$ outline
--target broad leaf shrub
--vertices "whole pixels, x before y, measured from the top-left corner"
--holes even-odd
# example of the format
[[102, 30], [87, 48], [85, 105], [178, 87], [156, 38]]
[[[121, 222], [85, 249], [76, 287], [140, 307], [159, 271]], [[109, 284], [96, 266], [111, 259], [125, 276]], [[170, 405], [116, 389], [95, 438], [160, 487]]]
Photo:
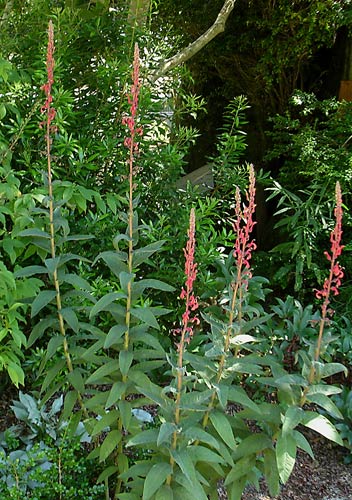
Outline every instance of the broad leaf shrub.
[[[290, 374], [275, 356], [261, 348], [263, 327], [271, 321], [273, 314], [265, 312], [266, 280], [252, 276], [251, 259], [256, 246], [253, 238], [256, 180], [253, 166], [249, 166], [249, 184], [243, 202], [240, 190], [236, 188], [233, 227], [236, 237], [231, 251], [217, 262], [221, 292], [218, 299], [201, 312], [197, 295], [197, 255], [196, 210], [190, 209], [188, 240], [185, 246], [185, 283], [179, 297], [185, 304], [179, 326], [173, 325], [169, 330], [172, 340], [165, 349], [162, 334], [167, 322], [160, 319], [169, 312], [158, 302], [158, 293], [171, 293], [175, 288], [163, 281], [143, 275], [143, 265], [152, 261], [154, 255], [162, 250], [164, 241], [155, 241], [147, 245], [140, 244], [140, 233], [146, 229], [139, 221], [139, 201], [136, 188], [140, 150], [139, 143], [143, 130], [139, 117], [140, 73], [138, 44], [134, 48], [133, 82], [128, 98], [130, 110], [122, 119], [128, 130], [124, 143], [127, 150], [127, 190], [118, 213], [119, 227], [125, 227], [113, 240], [113, 249], [101, 249], [91, 266], [105, 265], [112, 275], [111, 286], [99, 297], [94, 296], [91, 286], [77, 271], [89, 261], [70, 251], [70, 246], [90, 237], [84, 234], [71, 235], [66, 199], [56, 198], [55, 186], [61, 187], [61, 181], [52, 179], [55, 160], [51, 153], [56, 127], [55, 101], [51, 92], [54, 81], [54, 32], [50, 22], [47, 56], [47, 83], [42, 87], [46, 95], [42, 128], [45, 137], [47, 166], [46, 185], [47, 193], [31, 213], [33, 225], [19, 233], [19, 237], [28, 239], [37, 263], [19, 269], [15, 275], [18, 279], [39, 274], [43, 285], [31, 304], [31, 317], [35, 323], [28, 344], [40, 343], [47, 348], [39, 370], [45, 375], [41, 390], [43, 404], [58, 392], [63, 396], [62, 421], [70, 419], [71, 431], [82, 421], [93, 442], [88, 459], [98, 459], [103, 470], [97, 481], [104, 483], [106, 497], [131, 500], [144, 499], [197, 499], [217, 498], [218, 480], [223, 480], [229, 499], [239, 500], [247, 483], [257, 486], [260, 475], [265, 477], [272, 495], [278, 494], [280, 483], [285, 483], [292, 472], [298, 447], [313, 456], [312, 449], [302, 431], [303, 425], [342, 445], [342, 439], [329, 419], [312, 409], [311, 402], [334, 417], [341, 418], [340, 412], [329, 396], [340, 392], [339, 388], [325, 383], [325, 378], [346, 370], [340, 363], [325, 363], [321, 358], [325, 328], [329, 320], [330, 293], [338, 291], [341, 269], [337, 260], [341, 251], [341, 193], [338, 184], [336, 190], [335, 227], [331, 235], [330, 275], [319, 293], [323, 300], [322, 313], [317, 315], [318, 332], [308, 349], [301, 351], [301, 374]], [[247, 384], [249, 379], [252, 384], [271, 389], [273, 403], [253, 399]]]

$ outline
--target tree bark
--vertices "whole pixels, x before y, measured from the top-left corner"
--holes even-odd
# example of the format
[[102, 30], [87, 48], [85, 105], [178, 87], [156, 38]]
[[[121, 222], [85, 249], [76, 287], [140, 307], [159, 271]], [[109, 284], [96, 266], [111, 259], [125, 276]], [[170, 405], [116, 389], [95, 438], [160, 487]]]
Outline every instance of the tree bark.
[[173, 68], [187, 61], [197, 53], [219, 34], [225, 30], [225, 25], [228, 18], [234, 7], [236, 0], [225, 0], [224, 4], [212, 26], [196, 40], [176, 54], [163, 62], [151, 77], [151, 81], [154, 82]]
[[150, 7], [150, 0], [130, 0], [130, 4], [128, 16], [128, 23], [133, 27], [145, 25]]

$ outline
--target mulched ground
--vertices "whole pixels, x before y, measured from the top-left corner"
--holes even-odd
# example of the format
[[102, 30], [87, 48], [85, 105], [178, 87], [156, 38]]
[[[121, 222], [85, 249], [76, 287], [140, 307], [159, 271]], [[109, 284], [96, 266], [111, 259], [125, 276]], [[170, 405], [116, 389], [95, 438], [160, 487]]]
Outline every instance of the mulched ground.
[[[306, 453], [299, 451], [293, 472], [289, 480], [275, 500], [352, 500], [352, 465], [344, 465], [343, 459], [347, 452], [344, 448], [333, 444], [313, 432], [306, 436], [311, 444], [315, 457], [314, 462]], [[249, 489], [242, 497], [242, 500], [271, 500], [264, 483], [259, 493], [253, 489]]]

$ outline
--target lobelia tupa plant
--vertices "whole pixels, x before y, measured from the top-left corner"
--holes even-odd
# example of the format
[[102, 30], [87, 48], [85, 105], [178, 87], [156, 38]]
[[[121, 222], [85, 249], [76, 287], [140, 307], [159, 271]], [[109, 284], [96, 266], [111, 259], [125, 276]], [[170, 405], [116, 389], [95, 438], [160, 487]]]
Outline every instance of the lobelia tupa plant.
[[[18, 273], [24, 276], [39, 273], [44, 276], [48, 290], [41, 290], [32, 303], [32, 318], [49, 311], [33, 328], [29, 343], [51, 334], [41, 369], [55, 354], [59, 359], [48, 371], [41, 388], [46, 400], [57, 391], [64, 392], [63, 420], [73, 413], [70, 423], [72, 430], [83, 417], [87, 432], [94, 438], [94, 448], [87, 457], [99, 459], [104, 469], [97, 481], [106, 483], [105, 497], [123, 500], [205, 500], [218, 498], [219, 481], [223, 480], [229, 500], [239, 500], [246, 485], [250, 483], [259, 488], [259, 476], [265, 476], [271, 495], [278, 495], [280, 484], [287, 481], [295, 462], [297, 446], [313, 456], [308, 440], [296, 427], [300, 424], [313, 429], [342, 445], [341, 437], [327, 418], [305, 407], [305, 403], [315, 403], [334, 417], [341, 415], [329, 397], [340, 390], [324, 383], [324, 378], [345, 369], [338, 363], [322, 364], [319, 359], [331, 291], [337, 291], [342, 272], [336, 260], [341, 250], [341, 195], [337, 188], [336, 228], [332, 240], [331, 270], [329, 279], [321, 294], [324, 299], [318, 342], [299, 354], [303, 360], [302, 375], [288, 374], [275, 357], [261, 352], [261, 327], [272, 318], [264, 310], [266, 280], [253, 277], [250, 264], [255, 245], [253, 238], [255, 203], [255, 174], [253, 166], [249, 166], [249, 184], [244, 203], [238, 188], [235, 196], [234, 247], [227, 258], [216, 263], [222, 274], [223, 290], [217, 302], [198, 316], [198, 302], [194, 289], [197, 274], [195, 228], [195, 210], [191, 209], [187, 243], [184, 251], [186, 283], [179, 297], [186, 302], [176, 344], [166, 352], [157, 317], [169, 312], [153, 301], [153, 291], [172, 292], [175, 288], [161, 281], [143, 276], [143, 267], [155, 253], [162, 249], [163, 240], [142, 247], [138, 246], [140, 231], [146, 228], [138, 221], [138, 198], [135, 194], [142, 129], [139, 125], [138, 106], [141, 87], [139, 49], [135, 44], [131, 93], [128, 100], [130, 108], [122, 123], [128, 126], [127, 149], [128, 184], [124, 208], [118, 216], [126, 231], [113, 238], [113, 249], [100, 252], [93, 264], [103, 261], [112, 272], [114, 288], [96, 300], [92, 295], [89, 284], [69, 268], [73, 261], [83, 262], [79, 255], [63, 252], [70, 242], [87, 238], [83, 235], [70, 235], [63, 203], [54, 201], [51, 152], [54, 112], [52, 107], [53, 61], [53, 25], [49, 23], [49, 35], [45, 113], [49, 196], [43, 202], [34, 228], [21, 232], [42, 250], [43, 265], [26, 267]], [[272, 403], [254, 401], [246, 390], [248, 380], [274, 389], [275, 397]], [[198, 331], [202, 331], [202, 342], [192, 342]], [[151, 406], [155, 415], [153, 423], [150, 414]], [[74, 294], [66, 285], [74, 285]]]

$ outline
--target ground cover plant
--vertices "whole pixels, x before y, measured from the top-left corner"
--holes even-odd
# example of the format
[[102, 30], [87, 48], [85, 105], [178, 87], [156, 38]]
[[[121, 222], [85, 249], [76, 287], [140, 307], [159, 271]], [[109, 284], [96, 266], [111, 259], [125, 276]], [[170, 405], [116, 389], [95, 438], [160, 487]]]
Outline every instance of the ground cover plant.
[[[47, 80], [41, 89], [45, 92], [41, 128], [44, 137], [47, 169], [41, 194], [29, 195], [18, 232], [13, 235], [24, 257], [19, 261], [13, 244], [14, 259], [4, 258], [10, 291], [3, 294], [6, 305], [25, 314], [30, 306], [31, 317], [19, 315], [7, 326], [7, 314], [2, 317], [5, 338], [20, 352], [23, 345], [39, 346], [45, 351], [38, 370], [43, 377], [40, 389], [42, 405], [53, 400], [61, 408], [60, 423], [68, 421], [67, 440], [73, 439], [82, 422], [91, 442], [87, 460], [98, 460], [102, 470], [96, 482], [105, 486], [101, 498], [131, 499], [218, 499], [218, 482], [223, 480], [229, 499], [239, 500], [247, 483], [258, 485], [259, 478], [264, 475], [273, 496], [292, 473], [298, 447], [312, 456], [312, 450], [301, 428], [307, 427], [342, 445], [342, 438], [329, 418], [343, 420], [343, 416], [330, 396], [341, 393], [340, 388], [325, 382], [333, 375], [346, 372], [344, 365], [321, 356], [331, 336], [331, 295], [338, 294], [343, 274], [339, 261], [342, 250], [342, 199], [340, 183], [336, 182], [334, 222], [330, 237], [331, 249], [326, 254], [330, 270], [315, 298], [323, 303], [320, 310], [305, 309], [293, 300], [280, 301], [271, 308], [265, 305], [270, 283], [252, 275], [251, 260], [256, 247], [254, 239], [256, 179], [254, 166], [248, 165], [248, 183], [243, 192], [237, 187], [234, 194], [233, 247], [215, 262], [217, 284], [215, 296], [202, 307], [197, 296], [197, 211], [193, 206], [188, 213], [189, 224], [184, 247], [185, 281], [181, 292], [159, 278], [146, 275], [155, 254], [163, 251], [164, 241], [142, 242], [148, 227], [139, 220], [138, 178], [143, 175], [139, 168], [143, 130], [139, 109], [141, 85], [139, 46], [134, 45], [133, 80], [128, 97], [129, 109], [123, 118], [126, 134], [124, 145], [127, 155], [126, 190], [113, 207], [118, 231], [110, 246], [100, 248], [93, 262], [77, 253], [80, 244], [91, 240], [90, 234], [70, 234], [70, 207], [65, 180], [54, 176], [55, 160], [52, 150], [57, 129], [53, 89], [55, 81], [54, 24], [49, 22], [47, 54]], [[295, 354], [298, 367], [294, 371], [277, 356], [273, 345], [268, 346], [267, 336], [271, 327], [270, 337], [290, 342], [299, 334], [304, 340]], [[169, 323], [160, 295], [179, 293], [179, 324]], [[82, 269], [89, 267], [108, 279], [108, 286], [95, 292]], [[24, 382], [19, 353], [13, 365], [2, 363], [16, 386]], [[11, 191], [2, 207], [3, 223], [11, 213]], [[34, 467], [51, 453], [46, 449], [33, 452]], [[83, 191], [82, 197], [104, 204], [101, 196]], [[8, 183], [16, 184], [8, 158], [6, 163]], [[29, 485], [14, 481], [13, 497]], [[273, 401], [253, 397], [253, 388], [262, 395], [270, 392]], [[16, 335], [22, 320], [29, 335]], [[230, 403], [237, 405], [235, 414], [228, 411]], [[69, 495], [73, 491], [60, 489], [56, 494]], [[18, 462], [20, 476], [29, 477]], [[4, 461], [12, 459], [5, 448]], [[15, 299], [12, 290], [23, 290]], [[43, 477], [35, 476], [32, 480], [42, 483]], [[322, 408], [326, 414], [319, 413], [315, 408]], [[17, 403], [17, 412], [24, 409]]]

